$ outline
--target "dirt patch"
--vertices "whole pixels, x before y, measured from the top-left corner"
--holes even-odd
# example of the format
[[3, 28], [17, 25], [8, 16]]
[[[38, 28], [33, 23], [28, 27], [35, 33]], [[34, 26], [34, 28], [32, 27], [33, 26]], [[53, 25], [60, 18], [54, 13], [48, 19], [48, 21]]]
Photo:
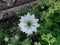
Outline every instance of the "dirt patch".
[[21, 5], [34, 1], [36, 0], [13, 0], [15, 1], [9, 0], [10, 1], [6, 0], [7, 1], [1, 0], [3, 1], [0, 0], [0, 11], [4, 10], [15, 7]]

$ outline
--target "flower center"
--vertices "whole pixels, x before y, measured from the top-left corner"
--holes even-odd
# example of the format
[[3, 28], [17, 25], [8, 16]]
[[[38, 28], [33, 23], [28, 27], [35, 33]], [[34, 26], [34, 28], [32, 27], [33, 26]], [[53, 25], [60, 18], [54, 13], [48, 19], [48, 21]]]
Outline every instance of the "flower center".
[[32, 25], [31, 22], [27, 22], [27, 26], [30, 27]]

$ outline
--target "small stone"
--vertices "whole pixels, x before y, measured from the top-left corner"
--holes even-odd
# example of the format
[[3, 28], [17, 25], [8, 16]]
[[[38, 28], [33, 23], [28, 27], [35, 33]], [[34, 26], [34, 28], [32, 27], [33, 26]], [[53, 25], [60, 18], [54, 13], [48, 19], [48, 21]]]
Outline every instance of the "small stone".
[[41, 6], [41, 9], [44, 9], [44, 6]]

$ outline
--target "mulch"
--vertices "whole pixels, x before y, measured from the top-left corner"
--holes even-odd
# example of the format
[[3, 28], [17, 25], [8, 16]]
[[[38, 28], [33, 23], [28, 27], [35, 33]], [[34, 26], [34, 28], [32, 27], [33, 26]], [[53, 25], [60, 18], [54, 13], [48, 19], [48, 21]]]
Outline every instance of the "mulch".
[[0, 11], [3, 10], [4, 10], [15, 7], [21, 5], [34, 1], [36, 0], [15, 0], [14, 2], [10, 2], [12, 3], [12, 6], [8, 6], [6, 5], [7, 3], [6, 4], [7, 0], [6, 2], [2, 0], [0, 0]]

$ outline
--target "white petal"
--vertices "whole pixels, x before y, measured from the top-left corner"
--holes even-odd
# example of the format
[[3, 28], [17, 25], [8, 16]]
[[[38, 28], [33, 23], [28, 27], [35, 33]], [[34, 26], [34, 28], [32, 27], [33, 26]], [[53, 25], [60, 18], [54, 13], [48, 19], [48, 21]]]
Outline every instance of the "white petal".
[[31, 14], [31, 18], [35, 19], [34, 13], [32, 16]]
[[40, 19], [35, 19], [31, 22], [36, 22], [36, 24], [39, 20]]
[[21, 27], [21, 31], [26, 33], [27, 32], [27, 28], [23, 27], [22, 29]]
[[38, 27], [41, 25], [37, 23], [33, 23], [32, 25], [37, 28]]
[[28, 35], [32, 34], [33, 32], [37, 32], [37, 29], [34, 27], [29, 28], [26, 32]]
[[26, 34], [30, 35], [31, 34], [33, 33], [29, 28], [26, 32]]
[[29, 20], [31, 19], [31, 16], [30, 15], [26, 15], [26, 19]]
[[23, 17], [25, 16], [21, 16], [21, 19], [25, 18]]
[[31, 26], [33, 27], [31, 27], [32, 32], [37, 32], [37, 31], [36, 27]]
[[27, 14], [28, 15], [30, 15], [29, 11]]
[[18, 24], [19, 26], [19, 27], [23, 28], [21, 27], [25, 27], [26, 24], [22, 23]]
[[25, 17], [22, 16], [20, 20], [20, 22], [25, 22], [26, 18], [25, 20]]

